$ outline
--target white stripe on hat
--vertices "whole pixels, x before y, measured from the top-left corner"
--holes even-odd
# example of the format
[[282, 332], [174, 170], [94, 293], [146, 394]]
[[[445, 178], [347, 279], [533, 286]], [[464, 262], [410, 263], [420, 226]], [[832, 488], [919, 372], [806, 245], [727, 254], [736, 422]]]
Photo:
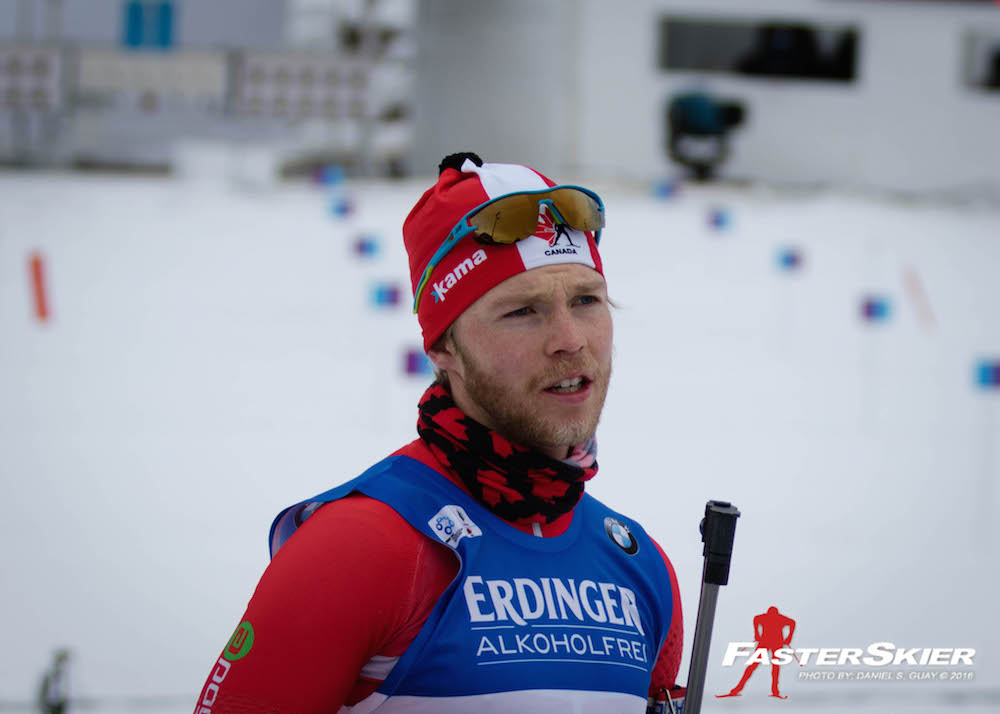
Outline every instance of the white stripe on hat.
[[526, 270], [547, 265], [573, 263], [580, 263], [596, 270], [596, 268], [585, 233], [574, 229], [567, 229], [554, 246], [549, 244], [549, 240], [536, 236], [532, 236], [516, 243], [521, 258]]
[[[550, 245], [549, 240], [535, 235], [515, 243], [526, 270], [554, 264], [580, 263], [597, 270], [584, 232], [568, 228], [558, 239], [554, 239], [555, 245]], [[522, 165], [487, 163], [480, 167], [467, 158], [460, 169], [465, 173], [476, 173], [479, 177], [484, 190], [490, 199], [516, 192], [545, 190], [550, 187], [535, 171]]]
[[527, 167], [520, 165], [492, 163], [485, 163], [482, 167], [478, 166], [470, 159], [465, 159], [460, 170], [464, 173], [476, 173], [479, 177], [484, 190], [490, 199], [516, 192], [543, 190], [549, 187], [535, 171]]

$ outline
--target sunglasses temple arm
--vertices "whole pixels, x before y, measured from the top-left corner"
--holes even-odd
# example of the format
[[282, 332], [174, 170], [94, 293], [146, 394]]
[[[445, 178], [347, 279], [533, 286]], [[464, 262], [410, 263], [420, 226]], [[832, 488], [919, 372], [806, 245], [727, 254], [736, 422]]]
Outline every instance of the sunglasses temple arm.
[[553, 200], [549, 199], [544, 199], [539, 201], [539, 205], [546, 205], [555, 218], [560, 222], [568, 226], [569, 224], [563, 215], [555, 204]]
[[434, 265], [429, 265], [425, 270], [418, 285], [414, 298], [413, 314], [417, 314], [420, 299], [429, 279], [429, 275], [433, 269]]
[[475, 231], [477, 227], [469, 223], [467, 214], [452, 231], [432, 257], [420, 280], [414, 298], [414, 304], [413, 313], [417, 315], [419, 302], [423, 290], [429, 280], [430, 275], [437, 263], [447, 255], [460, 239]]

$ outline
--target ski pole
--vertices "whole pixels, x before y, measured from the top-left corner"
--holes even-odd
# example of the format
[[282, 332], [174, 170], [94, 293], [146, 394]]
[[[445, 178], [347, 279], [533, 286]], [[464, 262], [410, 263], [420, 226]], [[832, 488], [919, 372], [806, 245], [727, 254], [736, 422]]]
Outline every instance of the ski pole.
[[737, 519], [740, 515], [739, 510], [727, 501], [708, 501], [700, 528], [702, 534], [704, 563], [702, 585], [695, 628], [687, 686], [683, 709], [684, 714], [700, 714], [717, 599], [719, 587], [727, 584]]

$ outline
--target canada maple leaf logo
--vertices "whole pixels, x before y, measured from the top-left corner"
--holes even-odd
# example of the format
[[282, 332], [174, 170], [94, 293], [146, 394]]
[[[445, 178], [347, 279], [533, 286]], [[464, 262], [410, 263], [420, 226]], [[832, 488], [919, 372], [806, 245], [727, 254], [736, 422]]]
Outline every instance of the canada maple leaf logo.
[[547, 240], [551, 247], [559, 235], [554, 222], [549, 214], [548, 207], [543, 205], [540, 210], [538, 220], [534, 234], [536, 236]]
[[543, 204], [540, 210], [534, 234], [533, 235], [541, 238], [547, 241], [550, 247], [555, 247], [559, 242], [564, 237], [568, 245], [574, 248], [579, 248], [573, 241], [569, 232], [570, 226], [561, 221], [556, 222], [551, 216], [549, 207]]

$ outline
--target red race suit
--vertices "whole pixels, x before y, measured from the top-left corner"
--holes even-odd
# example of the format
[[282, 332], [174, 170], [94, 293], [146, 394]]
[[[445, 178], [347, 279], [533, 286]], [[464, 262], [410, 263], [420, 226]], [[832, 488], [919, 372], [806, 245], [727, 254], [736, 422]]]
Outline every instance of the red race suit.
[[[318, 508], [278, 552], [263, 574], [233, 638], [212, 667], [194, 710], [195, 714], [254, 713], [330, 713], [346, 710], [375, 691], [394, 663], [412, 643], [440, 597], [459, 571], [452, 549], [419, 533], [387, 504], [357, 493]], [[657, 544], [670, 576], [673, 606], [670, 629], [656, 661], [650, 684], [651, 697], [675, 687], [682, 652], [683, 626], [677, 577], [669, 560]], [[458, 476], [438, 462], [422, 440], [418, 439], [396, 452], [425, 464], [466, 491]], [[562, 535], [572, 521], [572, 511], [549, 523], [511, 523], [517, 529], [545, 537]]]

